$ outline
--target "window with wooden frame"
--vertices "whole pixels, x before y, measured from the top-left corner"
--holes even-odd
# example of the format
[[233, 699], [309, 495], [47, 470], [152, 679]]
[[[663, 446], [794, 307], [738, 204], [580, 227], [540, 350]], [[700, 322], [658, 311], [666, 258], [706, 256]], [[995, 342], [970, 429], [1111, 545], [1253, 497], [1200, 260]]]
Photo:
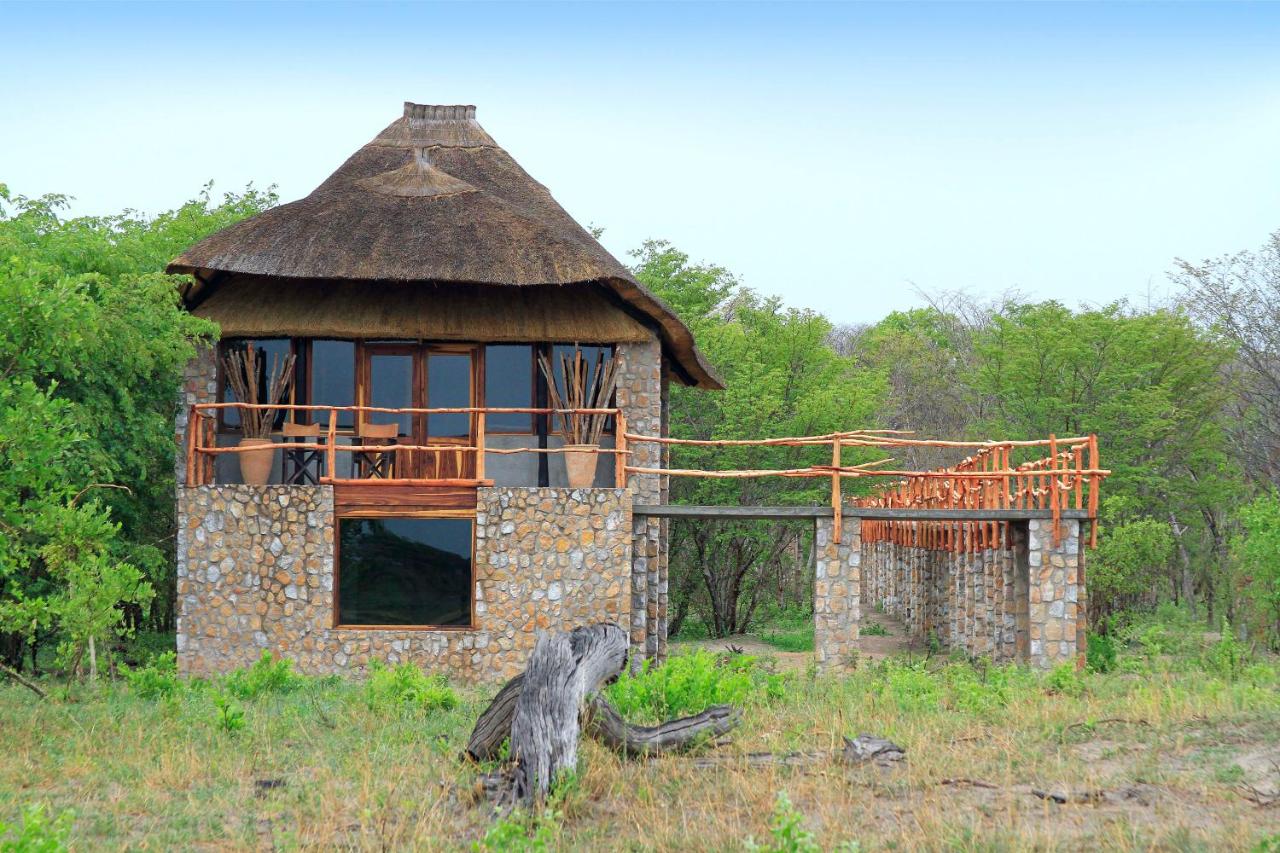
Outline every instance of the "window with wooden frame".
[[[252, 347], [256, 349], [260, 366], [259, 387], [265, 389], [267, 382], [267, 373], [285, 357], [291, 354], [295, 355], [295, 380], [284, 402], [290, 404], [301, 402], [299, 391], [300, 385], [298, 379], [306, 375], [306, 350], [295, 340], [288, 338], [256, 339], [231, 338], [219, 343], [217, 370], [218, 402], [236, 402], [236, 398], [227, 380], [225, 368], [225, 358], [228, 353]], [[239, 432], [241, 422], [239, 409], [219, 409], [218, 426], [221, 432]], [[279, 428], [286, 418], [283, 411], [276, 416], [275, 429]]]
[[343, 517], [338, 519], [335, 597], [335, 627], [365, 629], [466, 629], [474, 627], [474, 519], [459, 517]]

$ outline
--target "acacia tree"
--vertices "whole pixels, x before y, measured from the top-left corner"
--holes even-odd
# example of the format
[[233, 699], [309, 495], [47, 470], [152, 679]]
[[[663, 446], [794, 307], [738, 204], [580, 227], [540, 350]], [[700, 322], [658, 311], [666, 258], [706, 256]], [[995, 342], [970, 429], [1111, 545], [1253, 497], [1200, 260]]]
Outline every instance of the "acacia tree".
[[195, 240], [274, 203], [274, 195], [251, 190], [213, 203], [207, 191], [179, 209], [149, 219], [133, 212], [106, 217], [60, 218], [69, 199], [55, 195], [34, 199], [16, 196], [0, 183], [0, 413], [0, 655], [15, 668], [45, 640], [57, 640], [69, 664], [84, 656], [93, 644], [137, 624], [155, 589], [159, 594], [151, 625], [167, 629], [172, 611], [173, 422], [182, 370], [198, 341], [210, 341], [217, 329], [181, 310], [173, 278], [162, 274], [164, 264]]

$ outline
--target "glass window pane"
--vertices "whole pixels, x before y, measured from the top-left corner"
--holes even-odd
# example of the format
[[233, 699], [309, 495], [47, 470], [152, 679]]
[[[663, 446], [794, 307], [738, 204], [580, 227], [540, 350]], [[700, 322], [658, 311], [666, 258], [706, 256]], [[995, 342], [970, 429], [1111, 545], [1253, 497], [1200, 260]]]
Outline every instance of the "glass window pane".
[[[413, 355], [373, 354], [369, 358], [370, 372], [369, 405], [376, 407], [395, 408], [414, 408]], [[412, 436], [413, 414], [368, 413], [367, 422], [381, 424], [398, 423], [400, 436]]]
[[[471, 356], [462, 354], [444, 354], [430, 353], [428, 357], [427, 391], [429, 408], [471, 407]], [[428, 435], [434, 437], [467, 437], [470, 433], [470, 416], [466, 414], [434, 414], [428, 416]]]
[[339, 623], [343, 625], [412, 625], [467, 626], [471, 624], [472, 522], [468, 519], [340, 519], [339, 577], [338, 588]]
[[[261, 393], [266, 394], [267, 383], [272, 367], [278, 367], [292, 351], [291, 339], [287, 338], [261, 340], [229, 339], [223, 342], [222, 351], [224, 355], [232, 351], [243, 351], [251, 344], [255, 349], [259, 367], [258, 386]], [[226, 376], [225, 361], [219, 364], [223, 383], [222, 398], [223, 402], [236, 402], [237, 398]], [[225, 409], [223, 413], [223, 422], [226, 426], [238, 428], [241, 422], [239, 409]], [[284, 420], [283, 412], [276, 416], [277, 429]], [[287, 393], [283, 402], [290, 402]]]
[[[495, 345], [485, 347], [485, 402], [487, 407], [531, 407], [533, 403], [533, 348], [528, 345]], [[486, 421], [487, 430], [494, 432], [508, 432], [527, 433], [532, 432], [533, 422], [531, 414], [488, 414]]]
[[[355, 404], [355, 346], [353, 342], [333, 340], [315, 340], [312, 344], [311, 393], [310, 403], [316, 405], [350, 406]], [[341, 412], [337, 423], [340, 428], [351, 428], [354, 424], [354, 412]], [[316, 412], [312, 421], [327, 424], [328, 414]]]

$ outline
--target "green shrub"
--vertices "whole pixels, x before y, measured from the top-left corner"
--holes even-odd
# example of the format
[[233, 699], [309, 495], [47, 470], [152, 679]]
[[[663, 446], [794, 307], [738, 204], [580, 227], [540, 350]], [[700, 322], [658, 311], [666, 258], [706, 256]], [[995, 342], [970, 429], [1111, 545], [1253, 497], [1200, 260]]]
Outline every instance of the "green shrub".
[[404, 708], [432, 710], [450, 710], [458, 705], [458, 698], [443, 675], [427, 676], [416, 666], [410, 663], [403, 663], [391, 668], [379, 660], [372, 660], [369, 667], [369, 676], [364, 686], [365, 698], [369, 709], [383, 711]]
[[1201, 654], [1201, 665], [1206, 671], [1229, 681], [1233, 681], [1240, 677], [1251, 662], [1251, 657], [1248, 647], [1237, 639], [1231, 625], [1224, 623], [1220, 639]]
[[756, 656], [731, 654], [719, 655], [704, 649], [671, 656], [662, 666], [653, 667], [647, 660], [638, 674], [624, 673], [606, 692], [609, 700], [625, 718], [659, 721], [700, 712], [713, 705], [722, 704], [744, 705], [757, 701], [771, 701], [783, 696], [784, 677], [767, 670]]
[[891, 636], [891, 632], [881, 624], [877, 622], [871, 621], [861, 628], [860, 635], [867, 636]]
[[744, 846], [748, 850], [757, 853], [818, 853], [821, 849], [813, 833], [805, 828], [803, 824], [804, 816], [794, 807], [785, 791], [778, 791], [770, 827], [771, 841], [764, 845], [759, 844], [752, 838], [748, 838]]
[[217, 712], [215, 718], [218, 728], [227, 733], [234, 733], [243, 729], [247, 725], [243, 709], [238, 706], [224, 693], [219, 692], [213, 695], [213, 701]]
[[1113, 671], [1116, 667], [1117, 661], [1117, 652], [1116, 643], [1110, 636], [1089, 632], [1086, 636], [1086, 662], [1091, 671], [1099, 673], [1105, 673]]
[[1045, 687], [1051, 692], [1071, 696], [1081, 696], [1085, 691], [1085, 685], [1072, 663], [1063, 663], [1054, 668], [1045, 679]]
[[0, 820], [0, 853], [59, 853], [68, 849], [67, 841], [71, 832], [74, 815], [70, 810], [61, 812], [56, 818], [50, 820], [42, 804], [34, 804], [23, 809], [21, 826], [11, 825]]
[[176, 652], [168, 651], [155, 656], [146, 666], [134, 669], [122, 666], [122, 673], [131, 690], [139, 697], [145, 699], [171, 699], [181, 692], [183, 685], [177, 673]]
[[298, 688], [304, 681], [303, 677], [293, 672], [292, 661], [286, 658], [275, 659], [269, 651], [264, 651], [258, 661], [248, 668], [235, 670], [227, 675], [222, 682], [225, 690], [234, 697], [243, 700], [252, 700], [269, 693], [288, 693]]

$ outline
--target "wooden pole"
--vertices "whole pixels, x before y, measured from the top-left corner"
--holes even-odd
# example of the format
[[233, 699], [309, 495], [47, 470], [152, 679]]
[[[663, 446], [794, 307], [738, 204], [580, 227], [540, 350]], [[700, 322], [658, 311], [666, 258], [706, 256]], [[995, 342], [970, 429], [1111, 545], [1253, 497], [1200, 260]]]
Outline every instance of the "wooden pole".
[[329, 411], [329, 422], [327, 426], [327, 433], [326, 464], [328, 479], [336, 479], [336, 446], [338, 411], [332, 407]]
[[476, 436], [475, 445], [477, 449], [475, 453], [475, 479], [480, 480], [485, 479], [486, 413], [482, 411], [475, 415], [477, 421], [476, 426]]
[[842, 540], [842, 503], [840, 470], [841, 466], [841, 440], [838, 436], [832, 440], [832, 464], [833, 470], [831, 488], [831, 497], [833, 512], [833, 530], [834, 544], [838, 545]]
[[195, 458], [197, 443], [197, 437], [196, 433], [200, 425], [200, 415], [194, 403], [190, 408], [187, 424], [186, 445], [186, 460], [184, 484], [189, 487], [196, 485], [195, 480]]
[[625, 414], [620, 409], [615, 416], [615, 489], [627, 489], [627, 469], [628, 447], [627, 426]]

